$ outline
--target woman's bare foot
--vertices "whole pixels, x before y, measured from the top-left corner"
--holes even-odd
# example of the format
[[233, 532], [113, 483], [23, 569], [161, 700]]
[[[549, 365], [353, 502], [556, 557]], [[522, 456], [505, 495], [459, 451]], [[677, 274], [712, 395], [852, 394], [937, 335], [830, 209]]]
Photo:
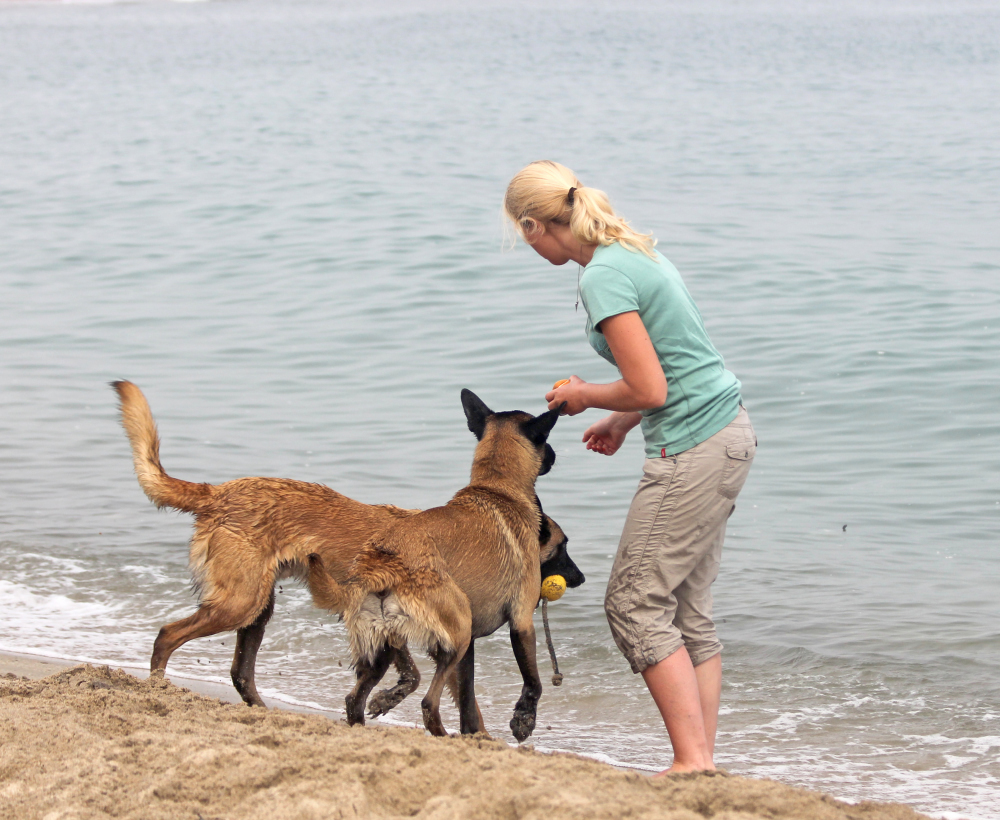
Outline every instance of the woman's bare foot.
[[653, 779], [673, 774], [697, 772], [713, 772], [716, 770], [714, 764], [695, 766], [683, 763], [675, 762], [671, 767], [653, 776]]
[[[718, 696], [708, 697], [710, 733], [707, 729], [698, 676], [686, 648], [682, 647], [666, 658], [642, 671], [643, 678], [663, 718], [674, 752], [674, 764], [660, 775], [715, 770], [713, 755]], [[721, 670], [721, 662], [713, 660], [705, 663], [710, 667], [714, 664]]]

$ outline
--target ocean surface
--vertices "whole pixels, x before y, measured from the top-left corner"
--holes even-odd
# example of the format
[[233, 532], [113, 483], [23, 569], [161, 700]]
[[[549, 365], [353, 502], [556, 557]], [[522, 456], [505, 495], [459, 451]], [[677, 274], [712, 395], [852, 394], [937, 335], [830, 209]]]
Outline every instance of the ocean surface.
[[[557, 158], [613, 201], [681, 270], [729, 367], [740, 378], [761, 447], [731, 524], [715, 599], [726, 664], [717, 763], [733, 772], [826, 790], [845, 800], [899, 800], [938, 817], [1000, 818], [1000, 4], [955, 2], [505, 3], [230, 0], [199, 3], [0, 3], [0, 650], [145, 667], [159, 626], [194, 611], [185, 554], [190, 517], [154, 509], [138, 488], [108, 381], [127, 377], [144, 388], [160, 426], [164, 467], [177, 478], [215, 482], [258, 473], [321, 482], [362, 501], [437, 506], [466, 483], [474, 441], [465, 426], [458, 391], [468, 386], [494, 408], [540, 412], [550, 383], [569, 374], [608, 382], [616, 373], [588, 348], [575, 302], [577, 266], [551, 267], [523, 245], [506, 251], [499, 204], [508, 178], [532, 159]], [[593, 412], [559, 421], [552, 436], [559, 462], [538, 486], [546, 510], [562, 524], [588, 583], [549, 607], [565, 685], [545, 688], [533, 743], [654, 771], [670, 764], [669, 742], [652, 702], [613, 645], [602, 609], [604, 585], [643, 458], [638, 437], [612, 459], [586, 452], [579, 439]], [[269, 701], [312, 704], [339, 716], [352, 679], [343, 627], [293, 582], [283, 583], [259, 660], [258, 684]], [[506, 727], [521, 684], [504, 632], [477, 645], [477, 689], [489, 729], [513, 743]], [[232, 635], [191, 642], [171, 659], [172, 673], [228, 681]], [[390, 718], [419, 724], [415, 696]]]

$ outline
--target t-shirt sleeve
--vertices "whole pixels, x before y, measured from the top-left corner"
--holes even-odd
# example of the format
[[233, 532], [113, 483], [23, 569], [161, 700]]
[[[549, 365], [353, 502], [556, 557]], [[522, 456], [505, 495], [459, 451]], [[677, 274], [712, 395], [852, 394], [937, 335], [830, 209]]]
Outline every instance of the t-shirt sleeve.
[[597, 267], [586, 272], [581, 282], [581, 296], [593, 327], [596, 329], [600, 322], [609, 317], [631, 311], [639, 311], [639, 306], [637, 289], [631, 279], [623, 273], [613, 268]]

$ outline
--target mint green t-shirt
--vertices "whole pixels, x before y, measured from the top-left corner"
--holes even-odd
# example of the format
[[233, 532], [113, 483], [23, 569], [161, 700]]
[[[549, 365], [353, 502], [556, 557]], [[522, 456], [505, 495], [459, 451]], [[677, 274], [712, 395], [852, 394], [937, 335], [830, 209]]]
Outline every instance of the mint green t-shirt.
[[606, 318], [626, 312], [637, 311], [651, 339], [667, 380], [667, 400], [661, 407], [641, 411], [646, 457], [653, 458], [676, 454], [703, 442], [729, 424], [737, 416], [741, 402], [740, 381], [726, 369], [722, 358], [709, 339], [699, 311], [675, 267], [657, 251], [655, 260], [640, 252], [633, 252], [616, 242], [596, 249], [581, 278], [581, 298], [588, 315], [586, 328], [589, 342], [598, 354], [618, 367], [602, 333], [595, 328]]

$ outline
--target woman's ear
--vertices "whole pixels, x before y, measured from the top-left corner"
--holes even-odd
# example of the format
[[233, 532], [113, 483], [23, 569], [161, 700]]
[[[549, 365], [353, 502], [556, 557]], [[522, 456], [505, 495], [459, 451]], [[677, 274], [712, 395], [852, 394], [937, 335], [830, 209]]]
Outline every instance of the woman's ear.
[[533, 244], [541, 236], [545, 233], [545, 225], [532, 217], [526, 217], [521, 220], [520, 225], [523, 238], [529, 244]]

